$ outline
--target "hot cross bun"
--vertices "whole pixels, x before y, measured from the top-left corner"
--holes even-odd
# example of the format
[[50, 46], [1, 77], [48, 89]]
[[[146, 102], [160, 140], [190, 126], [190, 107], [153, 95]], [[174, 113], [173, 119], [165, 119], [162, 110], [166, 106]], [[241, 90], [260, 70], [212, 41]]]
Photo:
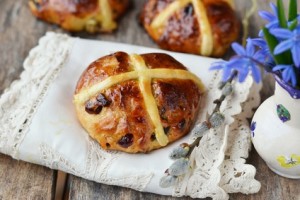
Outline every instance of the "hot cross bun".
[[166, 54], [156, 53], [137, 55], [138, 54], [129, 55], [123, 52], [119, 52], [100, 58], [92, 63], [83, 73], [78, 81], [74, 97], [74, 102], [79, 120], [82, 125], [87, 131], [104, 149], [125, 151], [131, 153], [146, 152], [163, 147], [187, 134], [194, 122], [199, 108], [201, 97], [204, 91], [204, 86], [199, 78], [187, 70], [185, 66], [180, 63], [172, 57]]
[[29, 5], [32, 12], [36, 17], [51, 23], [57, 24], [66, 30], [75, 32], [80, 31], [85, 31], [93, 33], [98, 32], [110, 32], [117, 28], [116, 20], [125, 12], [129, 4], [129, 0], [30, 0]]
[[148, 0], [145, 5], [141, 13], [141, 22], [148, 33], [155, 42], [157, 42], [160, 47], [168, 50], [202, 55], [207, 56], [220, 57], [224, 55], [230, 44], [238, 38], [240, 30], [240, 23], [234, 11], [234, 6], [232, 0]]

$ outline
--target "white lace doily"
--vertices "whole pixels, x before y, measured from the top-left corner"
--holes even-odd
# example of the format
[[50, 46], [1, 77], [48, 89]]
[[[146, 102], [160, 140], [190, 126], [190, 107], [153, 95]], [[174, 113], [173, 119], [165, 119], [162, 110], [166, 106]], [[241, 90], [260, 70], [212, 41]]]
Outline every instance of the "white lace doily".
[[[249, 77], [244, 84], [235, 84], [234, 94], [227, 98], [220, 109], [226, 114], [226, 125], [218, 130], [213, 130], [204, 136], [199, 146], [192, 154], [194, 169], [188, 174], [173, 188], [161, 189], [158, 184], [164, 172], [173, 162], [167, 157], [171, 149], [184, 141], [192, 140], [188, 136], [162, 149], [146, 154], [129, 154], [117, 152], [110, 152], [102, 150], [97, 143], [90, 139], [77, 121], [72, 102], [73, 92], [80, 74], [93, 60], [116, 51], [124, 51], [130, 53], [165, 52], [161, 50], [116, 43], [77, 39], [65, 35], [53, 33], [48, 33], [40, 41], [38, 46], [33, 49], [24, 63], [24, 71], [21, 75], [20, 80], [14, 82], [4, 93], [0, 99], [0, 152], [10, 155], [14, 158], [46, 166], [53, 169], [58, 169], [84, 178], [102, 183], [127, 187], [140, 191], [150, 192], [165, 195], [199, 197], [197, 198], [211, 197], [215, 199], [229, 199], [228, 193], [242, 192], [246, 194], [258, 192], [261, 184], [254, 179], [256, 171], [254, 167], [245, 163], [251, 146], [249, 125], [247, 119], [253, 115], [252, 109], [258, 105], [260, 101], [257, 93], [261, 86], [253, 84], [253, 80]], [[202, 109], [199, 121], [203, 120], [207, 113], [211, 112], [213, 108], [213, 100], [219, 98], [221, 92], [216, 88], [220, 78], [218, 73], [207, 71], [210, 65], [215, 59], [183, 54], [167, 52], [188, 67], [191, 71], [199, 76], [207, 87], [206, 97], [202, 104]]]

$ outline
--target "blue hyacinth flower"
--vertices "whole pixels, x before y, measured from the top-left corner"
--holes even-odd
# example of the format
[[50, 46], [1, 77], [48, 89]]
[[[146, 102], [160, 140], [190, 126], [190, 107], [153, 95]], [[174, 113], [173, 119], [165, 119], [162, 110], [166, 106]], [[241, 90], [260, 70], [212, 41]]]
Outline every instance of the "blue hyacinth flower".
[[294, 87], [297, 85], [297, 77], [294, 67], [291, 65], [278, 65], [273, 68], [274, 73], [275, 72], [278, 71], [282, 71], [282, 77], [283, 81], [287, 83], [291, 82]]
[[254, 46], [258, 47], [258, 53], [257, 51], [258, 56], [261, 56], [257, 59], [261, 62], [264, 63], [265, 68], [268, 72], [272, 71], [272, 69], [275, 65], [275, 61], [272, 55], [268, 45], [266, 41], [264, 39], [260, 38], [255, 38], [251, 39]]
[[236, 52], [236, 56], [232, 57], [229, 61], [222, 61], [212, 64], [211, 68], [209, 69], [214, 70], [223, 70], [223, 81], [227, 81], [230, 78], [233, 71], [237, 71], [238, 73], [238, 78], [239, 82], [244, 82], [246, 78], [250, 71], [252, 72], [253, 79], [258, 83], [261, 79], [261, 73], [259, 65], [263, 65], [262, 63], [265, 57], [262, 54], [262, 52], [256, 51], [255, 47], [251, 39], [248, 39], [247, 42], [246, 48], [242, 47], [240, 44], [236, 43], [232, 43], [232, 49]]
[[287, 29], [278, 28], [270, 30], [270, 33], [274, 35], [277, 39], [284, 40], [278, 44], [274, 50], [274, 54], [277, 55], [286, 51], [291, 50], [292, 55], [295, 66], [299, 68], [300, 66], [300, 27], [297, 27], [295, 30], [291, 31]]
[[230, 77], [232, 73], [232, 68], [229, 64], [229, 61], [221, 61], [213, 63], [212, 64], [210, 68], [210, 70], [221, 70], [223, 73], [222, 81], [227, 81]]
[[240, 45], [237, 43], [233, 43], [232, 46], [233, 50], [235, 51], [237, 55], [233, 57], [230, 61], [229, 66], [231, 66], [232, 70], [234, 70], [238, 71], [238, 76], [239, 82], [243, 82], [251, 70], [253, 78], [257, 84], [261, 79], [261, 72], [259, 66], [260, 65], [262, 65], [262, 60], [263, 62], [264, 57], [261, 52], [255, 50], [255, 47], [251, 39], [248, 39], [247, 42], [246, 48], [244, 48]]
[[[272, 10], [272, 12], [264, 11], [259, 11], [259, 16], [263, 19], [269, 22], [265, 27], [269, 29], [270, 30], [274, 28], [278, 28], [279, 26], [278, 11], [277, 7], [274, 3], [270, 3], [270, 6]], [[260, 38], [261, 37], [263, 37], [263, 33], [261, 30], [259, 33]]]

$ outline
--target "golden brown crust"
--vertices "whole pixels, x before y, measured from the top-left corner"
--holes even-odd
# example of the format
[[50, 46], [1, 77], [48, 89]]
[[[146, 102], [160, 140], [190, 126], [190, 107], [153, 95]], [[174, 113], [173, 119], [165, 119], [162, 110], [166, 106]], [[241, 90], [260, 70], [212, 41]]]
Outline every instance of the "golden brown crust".
[[109, 0], [109, 3], [111, 7], [113, 14], [113, 18], [116, 19], [120, 17], [127, 9], [129, 5], [129, 0]]
[[131, 71], [129, 61], [129, 56], [127, 53], [121, 52], [117, 52], [113, 54], [103, 57], [102, 58], [97, 60], [90, 64], [86, 70], [83, 73], [77, 84], [76, 93], [78, 93], [81, 89], [86, 88], [98, 82], [100, 82], [107, 78], [107, 77], [115, 75], [126, 72]]
[[185, 66], [172, 57], [166, 54], [160, 53], [150, 53], [146, 54], [142, 54], [141, 56], [144, 60], [148, 68], [151, 69], [163, 68], [172, 69], [180, 69], [187, 70]]
[[[129, 0], [105, 0], [108, 4], [108, 8], [104, 8], [111, 10], [112, 16], [108, 16], [107, 13], [103, 13], [101, 9], [101, 0], [81, 0], [77, 1], [73, 0], [30, 0], [29, 5], [32, 12], [37, 18], [44, 20], [48, 22], [60, 25], [63, 28], [69, 31], [80, 31], [85, 30], [89, 32], [109, 32], [116, 28], [115, 24], [115, 20], [121, 16], [126, 10], [129, 4]], [[111, 22], [107, 25], [103, 26], [102, 20], [106, 18], [111, 18]]]
[[[82, 125], [89, 133], [104, 149], [119, 150], [131, 153], [142, 152], [147, 152], [162, 147], [157, 140], [154, 127], [145, 104], [144, 98], [139, 84], [139, 80], [129, 80], [117, 84], [113, 86], [100, 91], [86, 102], [75, 102], [76, 109], [78, 118]], [[190, 128], [193, 123], [199, 107], [202, 92], [197, 84], [190, 80], [168, 79], [152, 79], [151, 87], [153, 96], [157, 105], [156, 106], [159, 112], [159, 117], [165, 133], [170, 143], [187, 134]], [[101, 58], [92, 63], [83, 73], [76, 87], [75, 96], [83, 92], [92, 86], [110, 77], [128, 72], [134, 70], [128, 54], [121, 52], [106, 56]], [[153, 54], [142, 54], [141, 56], [149, 69], [156, 69], [161, 68], [187, 70], [184, 66], [173, 58], [165, 54]]]
[[160, 114], [162, 123], [165, 131], [171, 141], [174, 141], [179, 138], [183, 136], [183, 133], [188, 133], [189, 129], [194, 121], [195, 116], [199, 103], [199, 92], [197, 95], [198, 88], [192, 81], [188, 80], [185, 81], [160, 79], [154, 81], [153, 86], [153, 91]]
[[[151, 24], [158, 16], [163, 11], [177, 0], [149, 0], [145, 5], [140, 17], [143, 25], [152, 38], [161, 48], [179, 52], [191, 53], [196, 54], [201, 54], [201, 47], [202, 43], [201, 39], [202, 35], [201, 27], [199, 24], [199, 20], [196, 14], [195, 7], [191, 1], [183, 7], [176, 10], [165, 22], [164, 26], [159, 28], [152, 27]], [[223, 56], [230, 44], [238, 38], [240, 28], [240, 24], [234, 12], [234, 11], [228, 3], [222, 0], [202, 0], [207, 16], [212, 33], [213, 45], [213, 51], [211, 52], [211, 56], [218, 57]]]
[[212, 27], [214, 34], [214, 50], [213, 55], [216, 56], [223, 56], [230, 45], [231, 43], [237, 39], [240, 31], [240, 24], [236, 17], [234, 12], [231, 8], [226, 2], [219, 1], [207, 1], [206, 5], [207, 9], [208, 18]]

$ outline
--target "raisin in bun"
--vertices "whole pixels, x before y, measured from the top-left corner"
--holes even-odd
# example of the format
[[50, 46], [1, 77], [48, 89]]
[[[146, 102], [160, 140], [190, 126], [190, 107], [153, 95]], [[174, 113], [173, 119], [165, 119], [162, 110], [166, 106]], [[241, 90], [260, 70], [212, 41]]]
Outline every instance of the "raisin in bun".
[[120, 17], [126, 10], [129, 4], [129, 0], [67, 0], [30, 0], [29, 5], [32, 12], [36, 17], [45, 21], [59, 25], [66, 30], [75, 32], [80, 31], [87, 31], [92, 33], [99, 32], [110, 32], [117, 28], [116, 19]]
[[168, 50], [202, 55], [206, 56], [221, 57], [226, 51], [232, 42], [238, 38], [240, 30], [240, 23], [234, 11], [232, 0], [148, 0], [143, 9], [141, 15], [141, 22], [148, 33], [155, 42], [157, 42], [160, 47]]
[[136, 55], [129, 55], [123, 52], [117, 52], [94, 61], [83, 73], [78, 81], [74, 97], [74, 102], [79, 120], [88, 133], [105, 149], [125, 151], [130, 153], [145, 152], [160, 148], [180, 138], [188, 133], [196, 117], [204, 87], [199, 79], [171, 56], [165, 54], [155, 53]]

